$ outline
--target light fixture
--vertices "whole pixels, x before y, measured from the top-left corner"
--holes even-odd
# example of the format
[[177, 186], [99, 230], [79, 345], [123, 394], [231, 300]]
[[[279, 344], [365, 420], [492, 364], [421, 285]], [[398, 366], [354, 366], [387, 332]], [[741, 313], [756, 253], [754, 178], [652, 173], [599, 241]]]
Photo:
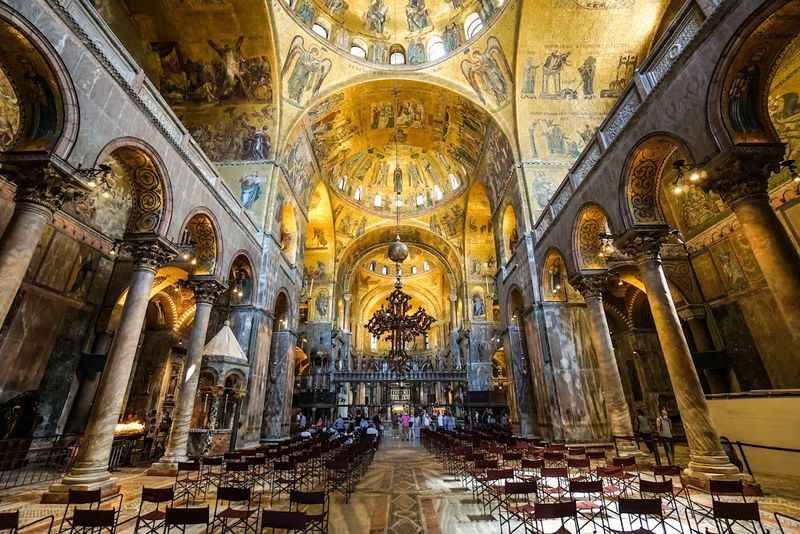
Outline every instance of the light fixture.
[[700, 182], [704, 176], [704, 172], [701, 168], [701, 165], [696, 164], [680, 159], [673, 162], [673, 167], [676, 171], [676, 175], [671, 187], [673, 195], [680, 195], [689, 191], [691, 187]]
[[100, 189], [102, 198], [111, 198], [115, 183], [112, 176], [112, 168], [106, 164], [101, 164], [96, 167], [90, 168], [83, 168], [80, 164], [76, 170], [76, 174], [83, 180], [85, 185], [91, 189]]

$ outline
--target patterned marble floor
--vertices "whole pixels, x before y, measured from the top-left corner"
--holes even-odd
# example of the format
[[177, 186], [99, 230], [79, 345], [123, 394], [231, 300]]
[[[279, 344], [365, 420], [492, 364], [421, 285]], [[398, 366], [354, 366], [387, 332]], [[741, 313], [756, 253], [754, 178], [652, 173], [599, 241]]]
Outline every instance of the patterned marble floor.
[[[459, 489], [459, 483], [444, 473], [437, 461], [416, 443], [387, 436], [367, 473], [359, 483], [348, 505], [339, 494], [332, 499], [330, 514], [330, 533], [336, 534], [496, 534], [500, 527], [496, 519], [483, 516], [480, 506], [471, 500], [471, 494]], [[117, 473], [125, 497], [121, 517], [125, 522], [117, 532], [129, 533], [133, 531], [133, 522], [129, 519], [136, 516], [141, 486], [164, 487], [174, 482], [171, 478], [145, 476], [143, 469], [127, 469]], [[63, 508], [58, 505], [46, 505], [37, 503], [47, 485], [35, 485], [0, 493], [0, 511], [20, 509], [24, 522], [50, 514], [60, 517]], [[762, 500], [762, 512], [780, 511], [800, 516], [800, 500], [772, 499]], [[214, 496], [209, 494], [208, 502], [213, 511]], [[769, 524], [771, 532], [777, 532], [774, 524]], [[279, 502], [275, 508], [285, 507], [285, 502]], [[800, 532], [799, 528], [790, 532]]]

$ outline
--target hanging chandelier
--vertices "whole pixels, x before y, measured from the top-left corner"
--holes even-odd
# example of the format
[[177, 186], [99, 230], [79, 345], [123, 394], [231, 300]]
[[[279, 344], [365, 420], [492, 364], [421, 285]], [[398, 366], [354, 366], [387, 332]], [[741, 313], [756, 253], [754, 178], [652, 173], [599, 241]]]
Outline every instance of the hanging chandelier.
[[[420, 306], [415, 313], [409, 315], [411, 296], [402, 291], [401, 270], [400, 264], [407, 259], [409, 254], [408, 246], [401, 241], [399, 212], [402, 201], [402, 171], [399, 164], [398, 149], [398, 134], [397, 123], [395, 119], [394, 143], [395, 149], [394, 190], [395, 194], [396, 228], [395, 241], [388, 246], [388, 258], [395, 263], [396, 275], [395, 288], [387, 298], [388, 306], [381, 306], [369, 320], [365, 328], [379, 340], [383, 335], [390, 344], [390, 349], [387, 357], [390, 368], [398, 374], [404, 373], [407, 369], [409, 357], [405, 350], [406, 343], [413, 342], [416, 336], [425, 335], [436, 320]], [[395, 116], [398, 108], [398, 92], [395, 88]]]

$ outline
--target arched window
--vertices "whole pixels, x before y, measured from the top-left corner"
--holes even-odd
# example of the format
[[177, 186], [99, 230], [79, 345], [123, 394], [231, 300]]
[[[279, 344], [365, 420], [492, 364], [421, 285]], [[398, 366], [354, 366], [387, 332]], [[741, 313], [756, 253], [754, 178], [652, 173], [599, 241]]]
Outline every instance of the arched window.
[[367, 55], [367, 54], [366, 50], [362, 47], [358, 45], [352, 45], [350, 49], [350, 53], [354, 56], [362, 59], [366, 59]]
[[418, 271], [416, 265], [415, 265], [411, 267], [411, 273], [412, 275], [416, 275]]
[[400, 49], [391, 53], [389, 60], [390, 65], [402, 65], [406, 63], [406, 59], [405, 55]]
[[312, 31], [318, 35], [325, 39], [328, 39], [329, 35], [328, 31], [325, 27], [318, 23], [314, 23], [312, 26]]
[[347, 181], [347, 175], [343, 175], [339, 178], [338, 183], [338, 188], [343, 191], [345, 189]]
[[380, 193], [379, 193], [375, 195], [374, 200], [374, 206], [377, 207], [381, 207], [382, 205], [382, 197]]
[[384, 265], [381, 268], [381, 274], [386, 275], [388, 275], [388, 266]]
[[445, 56], [447, 52], [444, 42], [442, 38], [438, 36], [432, 36], [428, 42], [427, 49], [427, 54], [429, 61], [434, 61], [441, 58]]
[[374, 260], [372, 260], [369, 265], [369, 269], [371, 272], [375, 272], [376, 268], [376, 261]]
[[363, 190], [361, 186], [358, 186], [356, 190], [354, 196], [355, 200], [358, 202], [360, 202], [362, 198], [363, 192]]
[[425, 201], [425, 198], [423, 194], [418, 194], [416, 198], [416, 204], [418, 207], [423, 205]]
[[441, 189], [438, 184], [433, 186], [433, 192], [434, 198], [437, 202], [438, 201], [442, 200], [443, 196], [443, 193]]
[[455, 191], [456, 190], [460, 187], [460, 181], [458, 177], [454, 174], [452, 172], [449, 176], [451, 188]]
[[423, 260], [423, 271], [426, 272], [430, 271], [430, 265], [428, 261], [427, 260]]
[[480, 17], [477, 13], [472, 13], [466, 17], [464, 23], [465, 34], [467, 39], [470, 39], [479, 33], [483, 28], [483, 22]]

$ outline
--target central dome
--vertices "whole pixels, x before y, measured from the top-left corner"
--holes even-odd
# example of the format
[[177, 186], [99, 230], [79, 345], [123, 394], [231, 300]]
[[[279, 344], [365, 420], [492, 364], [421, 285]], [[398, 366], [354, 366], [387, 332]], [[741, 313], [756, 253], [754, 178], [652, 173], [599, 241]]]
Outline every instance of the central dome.
[[506, 0], [281, 0], [283, 7], [318, 38], [361, 60], [376, 64], [394, 67], [424, 65], [443, 59], [467, 43], [477, 39], [497, 17]]
[[363, 210], [388, 218], [394, 217], [396, 206], [393, 172], [399, 166], [402, 176], [402, 194], [399, 208], [402, 217], [414, 216], [431, 210], [459, 197], [466, 191], [483, 149], [488, 115], [463, 97], [439, 87], [424, 83], [407, 81], [380, 81], [354, 86], [328, 97], [310, 110], [309, 135], [323, 178], [337, 197]]

